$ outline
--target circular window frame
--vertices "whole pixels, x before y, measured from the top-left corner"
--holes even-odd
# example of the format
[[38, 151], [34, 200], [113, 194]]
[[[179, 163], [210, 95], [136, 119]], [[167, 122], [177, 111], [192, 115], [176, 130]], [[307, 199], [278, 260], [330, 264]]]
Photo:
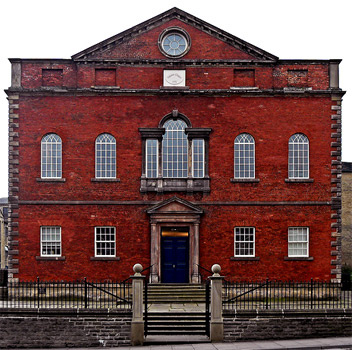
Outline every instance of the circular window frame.
[[[161, 53], [165, 56], [169, 58], [180, 58], [186, 55], [189, 51], [191, 47], [191, 40], [190, 36], [187, 31], [180, 27], [169, 27], [162, 31], [159, 36], [158, 41], [158, 47]], [[180, 35], [185, 38], [187, 45], [185, 51], [178, 55], [171, 55], [166, 52], [163, 47], [163, 42], [166, 37], [167, 36], [171, 34], [176, 34]]]

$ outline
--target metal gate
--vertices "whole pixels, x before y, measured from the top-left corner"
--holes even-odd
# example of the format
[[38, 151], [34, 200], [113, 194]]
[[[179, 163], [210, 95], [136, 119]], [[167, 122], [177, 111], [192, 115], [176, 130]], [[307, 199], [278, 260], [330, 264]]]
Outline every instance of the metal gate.
[[210, 281], [208, 278], [206, 281], [206, 286], [205, 305], [205, 316], [206, 334], [209, 338], [210, 336]]
[[144, 304], [145, 308], [144, 313], [144, 336], [146, 337], [148, 334], [148, 281], [149, 280], [145, 279], [144, 298]]

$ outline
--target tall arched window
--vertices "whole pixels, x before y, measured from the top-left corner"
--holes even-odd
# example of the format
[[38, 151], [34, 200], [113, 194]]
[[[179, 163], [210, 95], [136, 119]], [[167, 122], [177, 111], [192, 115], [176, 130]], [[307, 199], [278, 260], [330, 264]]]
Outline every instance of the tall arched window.
[[165, 133], [162, 143], [162, 161], [163, 177], [170, 178], [186, 178], [188, 175], [188, 143], [187, 136], [185, 132], [187, 125], [183, 120], [179, 119], [174, 120], [170, 119], [164, 123]]
[[309, 178], [309, 142], [308, 137], [300, 133], [298, 133], [291, 136], [289, 140], [288, 170], [289, 175], [289, 179], [302, 179]]
[[237, 136], [234, 143], [234, 179], [255, 179], [255, 142], [253, 137], [250, 134], [244, 133]]
[[95, 178], [116, 178], [116, 139], [111, 135], [106, 133], [98, 136], [95, 143], [96, 155], [95, 159], [96, 161], [96, 165]]
[[189, 119], [175, 109], [170, 113], [164, 116], [159, 123], [157, 128], [138, 128], [142, 138], [142, 171], [140, 192], [149, 192], [156, 191], [160, 193], [173, 191], [202, 192], [210, 192], [209, 161], [209, 135], [213, 129], [193, 127]]
[[48, 134], [43, 137], [41, 141], [41, 178], [62, 178], [62, 142], [61, 138], [57, 135], [52, 133], [53, 134]]

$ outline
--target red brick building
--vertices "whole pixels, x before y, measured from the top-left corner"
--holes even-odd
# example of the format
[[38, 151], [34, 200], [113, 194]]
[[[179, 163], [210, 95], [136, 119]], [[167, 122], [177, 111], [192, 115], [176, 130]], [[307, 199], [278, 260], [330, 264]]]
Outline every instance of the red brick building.
[[338, 73], [340, 60], [283, 60], [179, 9], [174, 8], [66, 59], [12, 59], [12, 85], [7, 91], [9, 102], [10, 153], [9, 158], [10, 208], [9, 231], [9, 273], [20, 280], [47, 279], [73, 280], [85, 277], [92, 279], [123, 279], [130, 275], [133, 264], [152, 265], [151, 282], [199, 282], [199, 264], [209, 269], [213, 263], [220, 263], [224, 276], [238, 280], [259, 280], [267, 278], [283, 280], [340, 279], [341, 182], [341, 103], [344, 92], [339, 88]]

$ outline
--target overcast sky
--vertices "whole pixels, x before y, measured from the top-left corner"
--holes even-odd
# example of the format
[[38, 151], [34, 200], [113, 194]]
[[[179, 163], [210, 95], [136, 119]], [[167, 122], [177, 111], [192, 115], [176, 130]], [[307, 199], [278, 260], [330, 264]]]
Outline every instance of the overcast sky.
[[[350, 36], [352, 32], [352, 0], [297, 0], [293, 1], [275, 0], [225, 0], [221, 1], [207, 0], [137, 0], [131, 1], [61, 0], [57, 1], [39, 0], [0, 1], [0, 31], [1, 35], [0, 72], [1, 90], [10, 87], [11, 68], [8, 58], [67, 58], [99, 42], [134, 26], [175, 6], [283, 59], [344, 59], [340, 65], [340, 87], [347, 92], [343, 100], [343, 161], [352, 161], [352, 53]], [[6, 197], [8, 193], [7, 183], [8, 141], [8, 106], [6, 94], [2, 91], [0, 100], [0, 197]]]

